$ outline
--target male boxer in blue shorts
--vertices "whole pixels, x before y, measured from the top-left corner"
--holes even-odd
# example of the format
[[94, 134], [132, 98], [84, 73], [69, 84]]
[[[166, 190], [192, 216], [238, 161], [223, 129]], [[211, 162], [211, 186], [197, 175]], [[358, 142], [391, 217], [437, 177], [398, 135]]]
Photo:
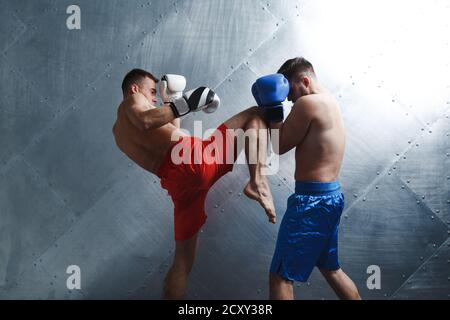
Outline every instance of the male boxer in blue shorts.
[[[275, 152], [283, 154], [296, 147], [295, 193], [288, 198], [287, 209], [280, 226], [276, 247], [270, 270], [270, 299], [294, 299], [293, 288], [293, 281], [306, 282], [316, 265], [340, 299], [361, 299], [354, 282], [341, 270], [338, 259], [338, 226], [344, 206], [344, 199], [338, 179], [345, 148], [345, 130], [339, 106], [337, 102], [328, 90], [319, 83], [311, 63], [302, 57], [298, 57], [285, 62], [276, 74], [263, 77], [257, 80], [251, 89], [255, 99], [262, 109], [272, 129], [279, 129], [279, 141], [273, 141]], [[284, 122], [282, 102], [287, 98], [295, 104]]]

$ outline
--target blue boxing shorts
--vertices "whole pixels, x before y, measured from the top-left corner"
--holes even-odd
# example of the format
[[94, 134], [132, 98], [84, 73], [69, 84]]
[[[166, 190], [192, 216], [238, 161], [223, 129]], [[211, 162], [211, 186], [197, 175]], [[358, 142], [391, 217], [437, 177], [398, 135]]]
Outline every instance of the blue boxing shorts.
[[297, 181], [295, 191], [287, 200], [287, 209], [280, 226], [276, 247], [270, 269], [270, 273], [277, 274], [285, 280], [306, 282], [315, 266], [319, 268], [332, 271], [340, 268], [338, 257], [338, 228], [344, 205], [344, 196], [341, 191], [339, 182], [303, 182]]

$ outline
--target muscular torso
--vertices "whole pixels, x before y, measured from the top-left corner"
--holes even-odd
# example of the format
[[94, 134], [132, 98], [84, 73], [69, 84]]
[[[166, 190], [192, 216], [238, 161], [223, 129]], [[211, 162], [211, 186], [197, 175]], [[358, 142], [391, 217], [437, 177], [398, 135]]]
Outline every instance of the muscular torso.
[[157, 175], [158, 170], [161, 165], [164, 158], [169, 149], [177, 141], [172, 141], [171, 137], [173, 133], [182, 134], [173, 124], [169, 123], [159, 128], [145, 131], [141, 130], [134, 126], [127, 116], [124, 109], [125, 105], [120, 105], [117, 112], [117, 119], [113, 128], [113, 132], [117, 146], [123, 152], [132, 160], [141, 167]]
[[320, 181], [325, 182], [334, 181], [338, 179], [339, 174], [344, 154], [345, 146], [345, 130], [343, 121], [339, 106], [336, 100], [330, 94], [318, 94], [311, 97], [314, 101], [318, 111], [314, 119], [311, 123], [306, 136], [303, 140], [297, 147], [295, 152], [296, 164], [295, 179], [301, 181]]

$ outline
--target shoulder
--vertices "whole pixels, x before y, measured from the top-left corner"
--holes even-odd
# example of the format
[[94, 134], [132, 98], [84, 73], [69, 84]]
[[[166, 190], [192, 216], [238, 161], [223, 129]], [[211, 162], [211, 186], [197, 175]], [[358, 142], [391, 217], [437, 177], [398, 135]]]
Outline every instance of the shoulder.
[[317, 97], [313, 97], [313, 95], [309, 95], [298, 98], [294, 104], [293, 107], [292, 111], [295, 111], [295, 113], [302, 116], [302, 117], [306, 117], [313, 118], [317, 113], [317, 107], [319, 103], [317, 99]]
[[331, 96], [327, 94], [313, 94], [311, 95], [304, 96], [296, 100], [294, 107], [305, 115], [309, 115], [312, 116], [317, 117], [324, 113], [330, 112], [330, 107], [334, 107], [335, 104]]
[[122, 107], [126, 109], [139, 107], [142, 108], [148, 108], [150, 105], [147, 99], [143, 94], [139, 93], [136, 93], [126, 98], [122, 101], [121, 106]]

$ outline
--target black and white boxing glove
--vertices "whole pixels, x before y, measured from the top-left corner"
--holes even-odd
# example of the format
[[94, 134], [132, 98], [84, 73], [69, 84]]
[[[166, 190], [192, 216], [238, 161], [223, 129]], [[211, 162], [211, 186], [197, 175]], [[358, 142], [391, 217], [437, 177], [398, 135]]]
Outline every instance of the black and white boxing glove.
[[170, 101], [170, 105], [176, 118], [181, 117], [191, 112], [197, 112], [201, 110], [207, 113], [212, 113], [219, 107], [220, 103], [220, 99], [214, 91], [209, 88], [205, 87], [200, 87], [193, 90], [187, 92], [183, 94], [181, 98], [173, 99]]

